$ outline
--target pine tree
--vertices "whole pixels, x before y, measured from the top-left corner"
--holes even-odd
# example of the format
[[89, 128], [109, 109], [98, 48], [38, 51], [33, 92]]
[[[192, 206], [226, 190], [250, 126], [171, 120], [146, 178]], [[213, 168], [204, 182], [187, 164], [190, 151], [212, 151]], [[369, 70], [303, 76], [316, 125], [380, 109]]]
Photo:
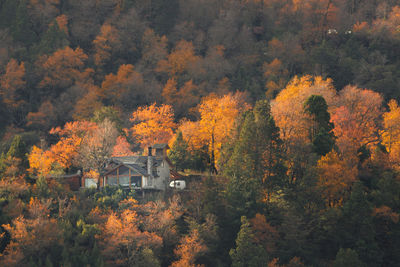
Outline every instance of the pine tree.
[[176, 138], [169, 152], [168, 156], [171, 160], [175, 166], [177, 170], [184, 170], [188, 163], [188, 146], [187, 142], [183, 139], [182, 131], [178, 131], [177, 135], [176, 133]]
[[38, 54], [51, 54], [59, 49], [63, 49], [64, 47], [69, 46], [69, 42], [67, 38], [67, 34], [62, 30], [59, 27], [58, 23], [55, 20], [49, 27], [47, 31], [45, 32], [38, 45], [36, 49]]
[[236, 240], [236, 249], [231, 249], [229, 253], [232, 260], [232, 267], [252, 267], [267, 266], [268, 260], [268, 256], [266, 252], [261, 245], [256, 244], [254, 241], [254, 234], [251, 228], [250, 224], [248, 220], [245, 216], [242, 216], [241, 221], [242, 224]]
[[333, 267], [350, 267], [363, 266], [362, 262], [359, 259], [357, 254], [354, 250], [347, 248], [349, 249], [346, 249], [340, 248], [336, 256], [336, 258], [333, 264]]
[[30, 20], [27, 8], [27, 0], [20, 0], [16, 10], [15, 18], [13, 23], [11, 26], [11, 33], [14, 39], [23, 43], [28, 46], [32, 45], [33, 43], [37, 41], [37, 35], [34, 31], [34, 27], [32, 22]]
[[313, 121], [313, 125], [310, 130], [309, 137], [312, 143], [314, 152], [321, 156], [325, 155], [333, 149], [335, 144], [335, 137], [333, 131], [334, 125], [330, 121], [330, 115], [328, 111], [328, 106], [323, 96], [317, 95], [312, 95], [305, 101], [304, 108], [305, 112], [311, 116]]

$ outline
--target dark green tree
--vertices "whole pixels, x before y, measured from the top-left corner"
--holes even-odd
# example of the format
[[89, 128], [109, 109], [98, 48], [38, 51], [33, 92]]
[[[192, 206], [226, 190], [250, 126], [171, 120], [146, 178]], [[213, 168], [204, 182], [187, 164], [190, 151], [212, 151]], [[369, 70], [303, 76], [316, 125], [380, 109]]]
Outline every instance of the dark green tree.
[[39, 54], [51, 54], [59, 49], [61, 49], [67, 46], [69, 46], [68, 36], [67, 35], [64, 31], [59, 28], [58, 24], [55, 20], [43, 35], [39, 43], [35, 49], [36, 50], [35, 52]]
[[341, 247], [351, 247], [356, 251], [361, 261], [368, 264], [370, 266], [381, 266], [382, 257], [381, 259], [382, 252], [380, 250], [376, 241], [376, 233], [374, 229], [372, 213], [373, 211], [371, 202], [368, 199], [367, 193], [364, 188], [361, 182], [357, 182], [354, 186], [349, 200], [345, 204], [342, 209], [342, 215], [337, 224], [337, 233], [340, 241]]
[[304, 111], [312, 117], [313, 125], [310, 130], [309, 135], [313, 147], [313, 151], [319, 155], [324, 156], [334, 148], [335, 142], [335, 137], [333, 131], [334, 126], [332, 122], [330, 122], [330, 115], [328, 111], [328, 106], [325, 100], [322, 96], [318, 95], [311, 95], [304, 104]]
[[257, 132], [254, 115], [252, 111], [248, 111], [240, 128], [238, 139], [234, 144], [233, 152], [224, 167], [224, 173], [229, 179], [226, 192], [226, 196], [229, 208], [232, 212], [232, 216], [237, 220], [243, 215], [251, 217], [257, 212], [258, 201], [260, 200], [262, 192], [262, 187], [261, 178], [262, 172], [260, 155], [257, 153], [258, 149], [258, 145], [256, 135]]
[[264, 187], [268, 193], [285, 185], [285, 178], [287, 169], [284, 164], [283, 147], [283, 143], [280, 138], [279, 127], [277, 127], [273, 118], [270, 112], [270, 106], [268, 100], [261, 100], [256, 103], [253, 111], [255, 120], [256, 130], [256, 141], [258, 144], [257, 153], [261, 162], [257, 163], [263, 167], [260, 173]]
[[177, 131], [176, 138], [168, 154], [168, 156], [171, 160], [172, 162], [175, 166], [176, 170], [182, 170], [182, 171], [187, 167], [188, 159], [188, 146], [187, 142], [183, 139], [183, 136], [181, 131]]
[[34, 26], [30, 19], [27, 8], [28, 0], [20, 0], [16, 10], [15, 18], [11, 26], [11, 33], [14, 39], [15, 40], [23, 43], [24, 45], [29, 46], [33, 44], [33, 43], [37, 41], [38, 37], [37, 33], [35, 31]]
[[333, 267], [350, 267], [363, 266], [362, 262], [359, 259], [357, 253], [353, 250], [349, 248], [347, 249], [340, 248], [336, 256], [336, 258], [333, 264]]
[[254, 238], [254, 234], [251, 228], [250, 224], [248, 220], [245, 216], [242, 216], [241, 221], [241, 225], [240, 230], [237, 236], [236, 243], [236, 249], [231, 249], [229, 254], [232, 260], [232, 267], [253, 267], [266, 266], [268, 262], [268, 256], [265, 250], [262, 246], [255, 243]]

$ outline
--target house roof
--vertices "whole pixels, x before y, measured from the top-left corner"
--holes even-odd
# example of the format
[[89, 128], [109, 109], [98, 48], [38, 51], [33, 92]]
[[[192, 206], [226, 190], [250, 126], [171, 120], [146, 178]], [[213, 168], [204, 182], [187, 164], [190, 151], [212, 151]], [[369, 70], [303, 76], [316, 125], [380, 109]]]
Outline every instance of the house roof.
[[[125, 157], [113, 157], [111, 160], [117, 163], [128, 164], [136, 164], [142, 167], [146, 167], [148, 158], [147, 156], [129, 156]], [[156, 157], [153, 157], [153, 162], [154, 166], [159, 166], [162, 162], [164, 160]]]
[[124, 166], [134, 171], [135, 171], [144, 176], [148, 176], [147, 170], [146, 170], [138, 165], [136, 164], [130, 164], [122, 163], [118, 165], [104, 173], [103, 176], [107, 175], [114, 171], [122, 166]]

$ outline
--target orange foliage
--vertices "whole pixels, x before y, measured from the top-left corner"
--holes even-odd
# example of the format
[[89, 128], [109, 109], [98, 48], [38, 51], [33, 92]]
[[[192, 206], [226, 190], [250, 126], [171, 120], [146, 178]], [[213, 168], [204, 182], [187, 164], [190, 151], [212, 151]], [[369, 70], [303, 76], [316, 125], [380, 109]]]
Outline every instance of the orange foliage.
[[152, 29], [148, 28], [146, 30], [143, 35], [142, 42], [142, 59], [145, 63], [146, 64], [152, 66], [156, 66], [157, 62], [164, 60], [167, 56], [167, 40], [166, 36], [161, 36], [163, 37], [158, 36]]
[[162, 244], [162, 239], [154, 233], [140, 230], [138, 217], [136, 212], [128, 209], [123, 211], [120, 215], [113, 213], [110, 214], [106, 222], [102, 227], [102, 232], [98, 239], [100, 239], [100, 244], [102, 248], [102, 253], [109, 265], [114, 264], [119, 265], [132, 266], [135, 259], [135, 254], [139, 251], [145, 248], [156, 249], [160, 248]]
[[167, 143], [173, 135], [173, 131], [176, 127], [176, 124], [174, 122], [174, 113], [172, 108], [168, 105], [162, 105], [157, 107], [155, 103], [149, 106], [141, 107], [132, 114], [132, 118], [130, 119], [134, 124], [130, 130], [131, 130], [133, 136], [143, 148], [157, 143]]
[[93, 71], [92, 69], [88, 69], [84, 70], [84, 66], [88, 56], [84, 53], [82, 49], [78, 47], [74, 50], [69, 47], [65, 47], [64, 49], [60, 49], [49, 56], [44, 56], [39, 60], [39, 64], [42, 63], [41, 66], [44, 72], [44, 77], [38, 86], [43, 87], [68, 87], [72, 85], [77, 81], [84, 82], [89, 79]]
[[87, 89], [87, 93], [81, 98], [77, 101], [75, 106], [74, 109], [73, 118], [76, 120], [81, 120], [90, 119], [93, 115], [95, 111], [100, 109], [102, 106], [102, 104], [100, 100], [99, 89], [98, 87], [92, 84], [86, 84], [81, 86]]
[[367, 22], [363, 21], [364, 22], [357, 22], [357, 23], [353, 25], [353, 31], [356, 32], [366, 32], [369, 28], [369, 26]]
[[198, 107], [201, 118], [199, 122], [199, 132], [203, 139], [203, 143], [208, 147], [210, 155], [214, 153], [216, 162], [218, 161], [223, 142], [230, 136], [236, 120], [241, 113], [249, 108], [249, 105], [245, 104], [242, 93], [237, 93], [235, 94], [228, 94], [222, 97], [212, 94], [202, 100]]
[[175, 78], [170, 78], [167, 82], [163, 90], [162, 94], [165, 103], [172, 105], [174, 109], [178, 115], [183, 115], [183, 114], [187, 115], [189, 109], [199, 103], [201, 94], [203, 95], [198, 86], [194, 84], [192, 80], [186, 81], [181, 88], [177, 89], [177, 83]]
[[319, 177], [318, 186], [322, 191], [327, 203], [331, 207], [340, 205], [343, 203], [343, 199], [350, 194], [350, 189], [353, 183], [355, 182], [357, 174], [357, 166], [351, 161], [346, 161], [346, 159], [341, 159], [335, 151], [331, 151], [325, 156], [321, 157], [317, 164], [317, 168]]
[[188, 67], [196, 63], [201, 58], [195, 55], [194, 48], [192, 42], [188, 42], [182, 39], [176, 46], [172, 52], [168, 55], [167, 60], [161, 60], [158, 62], [158, 66], [156, 70], [159, 72], [163, 72], [168, 73], [170, 77], [174, 77], [188, 70]]
[[101, 66], [108, 62], [111, 58], [111, 53], [120, 49], [121, 47], [121, 42], [118, 34], [118, 30], [110, 24], [106, 23], [107, 24], [103, 24], [100, 30], [100, 33], [93, 42], [94, 47], [95, 51], [94, 57], [94, 61], [96, 65]]
[[28, 170], [30, 173], [44, 176], [50, 174], [54, 167], [56, 167], [55, 164], [64, 169], [70, 167], [77, 155], [84, 136], [89, 132], [93, 131], [97, 127], [95, 123], [84, 121], [79, 121], [75, 122], [70, 122], [65, 124], [64, 128], [57, 127], [51, 130], [49, 134], [56, 134], [60, 136], [60, 140], [49, 149], [50, 150], [45, 151], [35, 146], [33, 147], [31, 152], [28, 157], [30, 167]]
[[185, 236], [181, 239], [179, 246], [173, 251], [180, 259], [174, 262], [169, 266], [174, 267], [197, 267], [202, 265], [195, 264], [196, 258], [207, 251], [207, 247], [205, 246], [203, 241], [200, 237], [198, 231], [195, 229], [190, 232], [190, 234]]
[[39, 108], [40, 109], [36, 112], [30, 112], [28, 113], [26, 118], [27, 122], [26, 126], [36, 127], [38, 128], [43, 127], [48, 129], [51, 127], [51, 123], [53, 122], [55, 112], [54, 107], [50, 101], [44, 101]]
[[377, 208], [379, 207], [374, 208], [373, 212], [373, 216], [377, 217], [381, 217], [390, 219], [393, 223], [397, 223], [399, 222], [400, 214], [393, 211], [390, 207], [386, 206], [380, 206], [382, 207]]
[[201, 116], [200, 120], [196, 122], [186, 120], [182, 120], [180, 123], [179, 129], [182, 133], [184, 138], [188, 143], [190, 150], [194, 151], [202, 148], [207, 147], [211, 159], [213, 154], [217, 163], [218, 161], [222, 145], [230, 136], [236, 120], [241, 113], [249, 108], [249, 106], [244, 100], [244, 95], [241, 93], [232, 94], [230, 93], [221, 97], [211, 93], [208, 97], [204, 97], [197, 108]]
[[5, 74], [0, 77], [0, 94], [5, 104], [10, 107], [17, 107], [22, 103], [17, 98], [17, 91], [22, 89], [25, 87], [26, 83], [24, 79], [25, 75], [25, 67], [23, 61], [19, 64], [15, 59], [11, 59], [7, 65], [6, 68]]
[[383, 129], [381, 132], [382, 143], [386, 148], [389, 153], [389, 157], [391, 162], [398, 168], [400, 163], [400, 108], [395, 100], [391, 100], [388, 104], [389, 108], [389, 111], [383, 114]]
[[120, 66], [116, 75], [112, 74], [108, 74], [105, 78], [99, 91], [101, 98], [109, 100], [113, 103], [118, 104], [120, 100], [124, 98], [126, 94], [130, 91], [133, 86], [139, 85], [143, 85], [143, 80], [142, 75], [134, 70], [134, 66], [130, 64], [125, 65]]
[[383, 31], [390, 34], [392, 38], [396, 38], [399, 39], [400, 37], [399, 24], [400, 26], [400, 6], [398, 5], [393, 7], [387, 18], [385, 17], [375, 20], [373, 23], [371, 31], [373, 33], [378, 33]]
[[54, 161], [50, 156], [48, 152], [45, 152], [41, 149], [35, 146], [33, 146], [28, 158], [30, 169], [29, 167], [28, 171], [33, 174], [37, 174], [41, 176], [43, 176], [47, 175], [51, 171]]
[[135, 154], [130, 150], [130, 145], [124, 136], [119, 136], [116, 141], [116, 143], [113, 149], [112, 156], [113, 157], [132, 156]]
[[276, 241], [278, 240], [279, 236], [279, 235], [276, 229], [269, 224], [266, 220], [265, 216], [261, 215], [262, 214], [257, 213], [254, 218], [253, 217], [250, 221], [254, 235], [255, 242], [263, 246], [269, 254], [274, 253], [276, 248]]
[[59, 233], [56, 219], [49, 217], [49, 212], [48, 208], [52, 200], [42, 203], [37, 199], [32, 198], [28, 206], [29, 212], [29, 218], [25, 218], [21, 216], [13, 220], [12, 224], [2, 225], [11, 234], [11, 240], [5, 249], [3, 257], [0, 262], [4, 266], [22, 266], [23, 262], [29, 260], [30, 257], [48, 249], [55, 244], [59, 238]]
[[56, 21], [59, 28], [59, 29], [63, 31], [68, 35], [68, 17], [64, 14], [61, 15], [57, 17], [56, 16]]
[[347, 86], [340, 92], [338, 102], [341, 106], [333, 111], [331, 119], [335, 126], [334, 131], [336, 137], [338, 138], [337, 143], [342, 152], [349, 151], [356, 151], [360, 146], [378, 142], [378, 125], [380, 117], [382, 113], [381, 106], [383, 99], [381, 95], [370, 90], [362, 89], [352, 86]]

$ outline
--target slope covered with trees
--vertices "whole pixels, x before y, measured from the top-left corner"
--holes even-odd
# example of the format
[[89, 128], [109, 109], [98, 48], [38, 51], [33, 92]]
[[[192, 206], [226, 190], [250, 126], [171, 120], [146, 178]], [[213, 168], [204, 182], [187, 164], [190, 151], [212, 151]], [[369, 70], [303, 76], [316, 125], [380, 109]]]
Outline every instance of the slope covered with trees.
[[[394, 0], [361, 1], [357, 0], [170, 0], [0, 0], [0, 265], [8, 266], [396, 266], [400, 261], [400, 198], [400, 113], [398, 103], [400, 95], [400, 4]], [[134, 191], [107, 186], [103, 190], [89, 189], [73, 192], [59, 180], [48, 178], [82, 171], [83, 176], [98, 179], [106, 163], [112, 156], [141, 155], [143, 148], [156, 143], [169, 143], [169, 158], [181, 174], [199, 174], [199, 179], [189, 182], [190, 190], [141, 198]]]

